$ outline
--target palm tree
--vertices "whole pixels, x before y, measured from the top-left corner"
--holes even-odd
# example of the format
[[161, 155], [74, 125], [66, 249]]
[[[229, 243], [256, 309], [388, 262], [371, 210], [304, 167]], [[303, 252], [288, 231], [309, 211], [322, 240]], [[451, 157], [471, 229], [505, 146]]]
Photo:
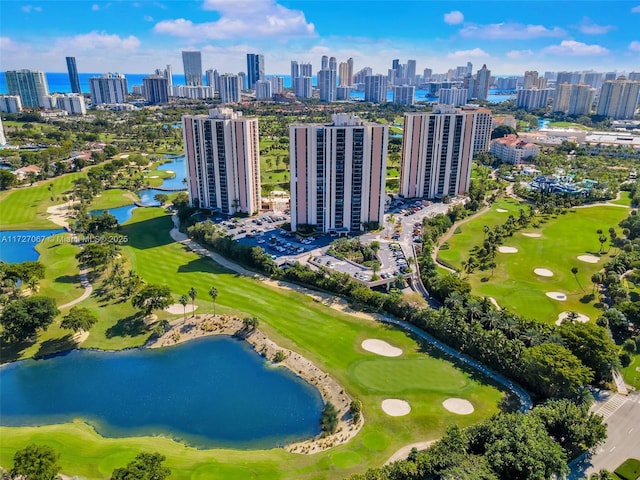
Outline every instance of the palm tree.
[[191, 298], [193, 310], [192, 309], [192, 314], [195, 314], [195, 299], [197, 296], [197, 290], [193, 287], [192, 286], [188, 293], [188, 296]]
[[186, 295], [181, 295], [179, 299], [179, 303], [183, 306], [183, 321], [186, 322], [186, 307], [188, 303], [189, 299], [190, 298]]
[[497, 266], [495, 262], [491, 261], [488, 265], [491, 270], [491, 276], [493, 276], [494, 272], [494, 270], [496, 267]]
[[584, 291], [584, 289], [581, 285], [577, 276], [579, 269], [578, 271], [578, 267], [574, 267], [576, 266], [572, 267], [571, 271], [579, 287]]
[[218, 291], [217, 288], [212, 286], [209, 290], [209, 292], [208, 292], [211, 297], [213, 302], [214, 312], [214, 317], [216, 314], [216, 300], [218, 295]]

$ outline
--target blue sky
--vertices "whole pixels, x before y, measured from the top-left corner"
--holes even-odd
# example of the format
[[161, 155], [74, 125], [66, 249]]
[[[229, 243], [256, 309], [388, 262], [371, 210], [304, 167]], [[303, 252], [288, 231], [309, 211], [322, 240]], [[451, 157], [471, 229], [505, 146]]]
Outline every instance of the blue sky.
[[176, 73], [182, 73], [181, 50], [201, 49], [204, 69], [215, 68], [222, 73], [245, 71], [247, 52], [264, 53], [267, 74], [288, 73], [291, 60], [311, 62], [317, 71], [322, 55], [335, 56], [339, 62], [353, 56], [356, 71], [366, 66], [372, 67], [375, 73], [386, 73], [393, 59], [416, 59], [419, 72], [428, 67], [438, 74], [472, 61], [475, 70], [485, 62], [494, 74], [520, 74], [529, 69], [547, 71], [592, 69], [598, 71], [640, 71], [640, 1], [497, 0], [493, 1], [311, 0], [113, 0], [106, 1], [2, 0], [0, 4], [0, 70], [26, 68], [50, 71], [66, 71], [64, 56], [76, 56], [79, 72], [105, 72], [148, 73], [169, 63]]

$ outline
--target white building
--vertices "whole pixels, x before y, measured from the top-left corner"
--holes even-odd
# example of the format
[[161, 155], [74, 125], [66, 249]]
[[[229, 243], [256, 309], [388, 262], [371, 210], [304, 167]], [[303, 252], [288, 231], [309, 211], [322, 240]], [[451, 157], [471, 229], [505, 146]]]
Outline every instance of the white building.
[[637, 105], [640, 92], [640, 81], [633, 81], [627, 80], [623, 75], [616, 80], [605, 81], [602, 87], [597, 108], [597, 114], [613, 119], [632, 119]]
[[54, 94], [54, 95], [43, 96], [43, 104], [45, 109], [59, 109], [64, 111], [71, 115], [86, 115], [86, 108], [84, 96], [80, 94]]
[[236, 103], [240, 102], [240, 94], [241, 90], [240, 81], [238, 75], [230, 74], [224, 74], [220, 76], [220, 99], [222, 103]]
[[500, 158], [503, 162], [518, 165], [528, 162], [524, 161], [537, 157], [539, 153], [539, 148], [536, 144], [527, 142], [518, 138], [514, 133], [503, 137], [495, 139], [491, 141], [490, 153]]
[[469, 95], [468, 89], [464, 88], [439, 88], [439, 96], [438, 103], [446, 105], [460, 106], [466, 104], [468, 99]]
[[270, 81], [264, 80], [259, 80], [254, 83], [256, 98], [256, 100], [272, 100], [272, 85]]
[[520, 108], [524, 108], [527, 110], [533, 110], [543, 108], [545, 108], [553, 90], [549, 89], [534, 89], [519, 90], [517, 93], [516, 105]]
[[215, 91], [214, 87], [210, 86], [194, 86], [174, 85], [172, 89], [172, 94], [171, 96], [180, 98], [199, 99], [212, 99], [215, 95]]
[[18, 113], [22, 111], [22, 104], [21, 99], [19, 95], [0, 95], [0, 112], [7, 113]]
[[365, 77], [365, 89], [364, 100], [373, 103], [383, 103], [387, 102], [387, 84], [388, 80], [386, 76], [378, 74]]
[[4, 133], [4, 129], [3, 127], [1, 117], [0, 120], [0, 146], [3, 146], [7, 144], [6, 138]]
[[6, 71], [5, 76], [8, 93], [11, 95], [16, 95], [20, 96], [23, 107], [37, 108], [43, 106], [42, 97], [49, 94], [47, 81], [44, 72], [40, 71], [35, 71], [24, 69], [22, 70]]
[[128, 90], [127, 80], [123, 74], [115, 73], [108, 73], [98, 77], [93, 77], [89, 79], [89, 83], [92, 101], [93, 105], [125, 103]]
[[401, 105], [413, 105], [415, 102], [415, 86], [401, 85], [403, 86], [393, 86], [393, 103]]

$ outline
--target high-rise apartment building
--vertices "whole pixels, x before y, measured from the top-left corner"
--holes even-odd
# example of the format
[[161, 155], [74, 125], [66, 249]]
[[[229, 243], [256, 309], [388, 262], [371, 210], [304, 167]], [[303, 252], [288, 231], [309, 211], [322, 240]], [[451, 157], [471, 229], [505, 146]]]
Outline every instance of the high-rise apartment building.
[[415, 102], [415, 86], [404, 85], [402, 86], [393, 86], [393, 103], [400, 105], [413, 105]]
[[284, 90], [284, 78], [281, 76], [271, 76], [266, 79], [270, 82], [272, 94], [281, 94]]
[[264, 80], [265, 78], [264, 56], [261, 54], [247, 54], [247, 80], [249, 89], [255, 89], [255, 83], [260, 80]]
[[488, 96], [491, 75], [491, 71], [487, 67], [485, 63], [481, 69], [477, 71], [475, 86], [475, 91], [474, 98], [486, 100]]
[[115, 73], [108, 73], [98, 77], [93, 77], [89, 79], [89, 83], [92, 101], [93, 105], [125, 103], [128, 90], [127, 80], [123, 74]]
[[259, 143], [258, 120], [254, 118], [244, 118], [241, 113], [227, 108], [209, 110], [209, 115], [186, 115], [182, 117], [189, 196], [192, 206], [216, 210], [228, 216], [238, 213], [255, 214], [260, 210], [261, 198]]
[[523, 89], [539, 88], [538, 87], [538, 72], [536, 71], [525, 71], [523, 85]]
[[537, 89], [533, 89], [521, 90], [517, 91], [516, 104], [518, 108], [524, 108], [527, 110], [533, 110], [546, 107], [551, 94], [554, 91], [550, 89]]
[[485, 152], [489, 150], [490, 144], [490, 136], [493, 129], [493, 119], [490, 109], [480, 107], [477, 105], [467, 104], [460, 107], [460, 111], [465, 114], [473, 114], [474, 118], [474, 129], [473, 150], [474, 154], [480, 152]]
[[256, 97], [256, 100], [272, 100], [272, 85], [270, 81], [266, 80], [257, 80], [254, 85]]
[[237, 75], [231, 74], [224, 74], [220, 76], [220, 88], [219, 92], [221, 103], [236, 103], [240, 102], [240, 90], [241, 88], [240, 83], [241, 81]]
[[22, 111], [22, 104], [21, 99], [19, 95], [0, 95], [0, 112], [7, 113], [18, 113]]
[[553, 98], [552, 112], [561, 112], [566, 113], [569, 108], [569, 104], [571, 97], [571, 85], [568, 83], [564, 83], [560, 84], [556, 84], [555, 91]]
[[201, 51], [182, 51], [183, 66], [186, 85], [189, 86], [202, 86], [202, 70]]
[[318, 73], [317, 77], [320, 99], [321, 102], [332, 102], [336, 100], [337, 74], [336, 66], [337, 66], [335, 57], [330, 57], [329, 61], [325, 61], [326, 56], [322, 56], [322, 64], [328, 68], [322, 68]]
[[66, 57], [66, 61], [70, 85], [72, 93], [81, 93], [79, 78], [77, 69], [75, 57]]
[[603, 81], [603, 74], [596, 72], [586, 72], [584, 75], [584, 84], [589, 85], [589, 86], [598, 90], [601, 88]]
[[360, 231], [369, 222], [382, 223], [384, 207], [388, 130], [388, 125], [364, 122], [358, 117], [346, 114], [332, 115], [332, 124], [294, 124], [290, 126], [291, 224], [292, 231], [296, 231], [299, 225], [311, 224], [321, 231], [343, 230]]
[[151, 75], [143, 78], [144, 96], [149, 104], [160, 104], [169, 102], [168, 87], [168, 81], [164, 76], [158, 75]]
[[407, 198], [442, 198], [446, 196], [464, 195], [470, 184], [471, 168], [477, 124], [475, 110], [463, 111], [452, 106], [436, 105], [431, 113], [406, 113], [404, 119], [403, 152], [400, 185], [400, 194]]
[[439, 88], [439, 96], [438, 103], [446, 105], [460, 106], [467, 103], [468, 96], [468, 89], [464, 88]]
[[[296, 61], [291, 61], [291, 88], [297, 98], [312, 98], [312, 65], [309, 63], [299, 63]], [[328, 64], [328, 58], [327, 60], [327, 66]]]
[[628, 80], [633, 81], [640, 81], [640, 72], [630, 72], [628, 76]]
[[373, 75], [373, 71], [371, 67], [364, 67], [364, 68], [360, 70], [354, 74], [354, 84], [363, 85], [364, 85], [366, 76], [370, 76]]
[[353, 85], [353, 74], [354, 76], [353, 67], [354, 63], [353, 58], [349, 58], [346, 62], [341, 62], [339, 65], [339, 86], [349, 86]]
[[405, 83], [409, 85], [416, 85], [416, 60], [411, 59], [407, 61], [406, 68], [406, 74]]
[[86, 115], [86, 105], [82, 94], [55, 94], [57, 95], [46, 96], [43, 98], [47, 99], [50, 105], [45, 108], [56, 108], [64, 111], [71, 115]]
[[24, 69], [22, 70], [6, 71], [5, 76], [8, 93], [11, 95], [16, 95], [20, 96], [21, 102], [23, 107], [37, 108], [43, 106], [42, 97], [49, 94], [47, 81], [44, 72], [40, 71], [35, 71]]
[[637, 105], [640, 92], [640, 81], [633, 81], [627, 80], [624, 76], [620, 76], [617, 80], [611, 80], [605, 81], [602, 87], [597, 108], [597, 114], [616, 120], [632, 119]]
[[569, 105], [567, 111], [567, 115], [589, 115], [591, 112], [596, 90], [589, 85], [581, 84], [571, 86], [571, 95]]
[[366, 102], [379, 103], [383, 103], [387, 102], [387, 78], [383, 75], [378, 74], [365, 77], [365, 88], [364, 99]]
[[214, 87], [215, 90], [215, 79], [214, 72], [216, 72], [212, 69], [209, 69], [205, 71], [205, 82], [206, 86], [213, 87]]

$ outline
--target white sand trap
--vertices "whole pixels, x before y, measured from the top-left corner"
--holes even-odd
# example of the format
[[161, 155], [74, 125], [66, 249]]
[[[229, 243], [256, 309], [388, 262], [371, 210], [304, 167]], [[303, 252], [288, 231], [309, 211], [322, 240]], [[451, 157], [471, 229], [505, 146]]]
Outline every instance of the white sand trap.
[[600, 259], [599, 257], [592, 255], [581, 255], [577, 257], [578, 259], [579, 260], [588, 263], [597, 263]]
[[561, 292], [546, 292], [546, 296], [548, 296], [548, 297], [559, 301], [563, 301], [567, 300], [567, 295]]
[[536, 268], [535, 270], [534, 268], [534, 273], [537, 275], [545, 277], [551, 277], [554, 275], [552, 271], [548, 269], [544, 268]]
[[500, 305], [498, 303], [495, 298], [491, 297], [488, 297], [489, 301], [493, 304], [498, 311], [502, 310], [501, 309]]
[[507, 253], [509, 254], [518, 252], [518, 249], [514, 247], [504, 246], [500, 246], [496, 249], [501, 253]]
[[[186, 314], [194, 311], [193, 305], [189, 304], [185, 307], [184, 307], [179, 303], [175, 303], [164, 309], [167, 312], [173, 314], [183, 314], [186, 310]], [[195, 309], [199, 308], [196, 304]]]
[[540, 238], [542, 235], [539, 233], [522, 233], [522, 235], [527, 237], [534, 238]]
[[402, 355], [403, 351], [399, 348], [393, 346], [386, 342], [382, 340], [374, 339], [367, 339], [362, 342], [361, 346], [365, 350], [382, 356], [391, 357], [396, 357]]
[[474, 408], [472, 404], [468, 400], [457, 398], [449, 398], [442, 403], [445, 409], [453, 413], [461, 415], [468, 415], [474, 412]]
[[389, 416], [404, 416], [410, 413], [411, 409], [409, 403], [403, 400], [397, 399], [386, 399], [382, 401], [381, 406], [382, 410]]
[[[563, 320], [567, 319], [570, 313], [570, 312], [566, 311], [560, 313], [558, 318], [559, 319], [555, 322], [557, 326], [561, 324]], [[578, 316], [575, 320], [579, 322], [585, 323], [589, 321], [591, 319], [587, 316], [582, 314], [578, 314]]]
[[500, 213], [504, 213], [508, 212], [508, 210], [500, 208], [496, 209], [496, 211]]

